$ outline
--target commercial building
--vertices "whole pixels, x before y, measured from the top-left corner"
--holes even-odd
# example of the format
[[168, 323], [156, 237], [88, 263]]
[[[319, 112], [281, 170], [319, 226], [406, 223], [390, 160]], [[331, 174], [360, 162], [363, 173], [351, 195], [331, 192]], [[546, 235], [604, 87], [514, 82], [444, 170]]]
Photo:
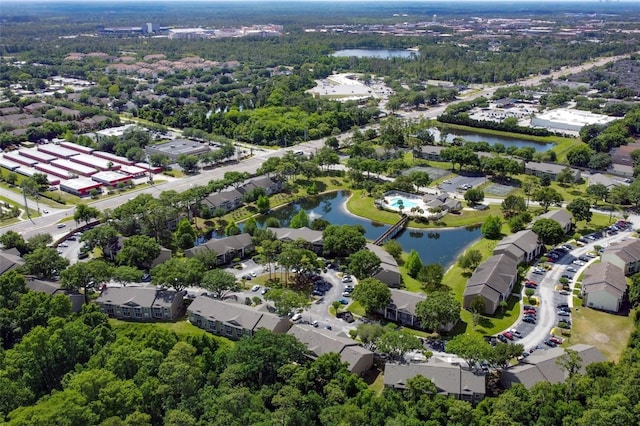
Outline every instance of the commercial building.
[[86, 178], [78, 178], [74, 179], [64, 180], [60, 182], [60, 190], [70, 193], [74, 195], [82, 197], [89, 195], [92, 190], [100, 188], [102, 184]]
[[106, 186], [115, 187], [119, 184], [128, 182], [133, 180], [132, 176], [113, 171], [102, 171], [104, 172], [99, 172], [91, 176], [91, 179]]
[[58, 158], [58, 157], [46, 153], [35, 149], [22, 149], [17, 152], [22, 156], [26, 157], [41, 163], [49, 163], [54, 160]]
[[38, 163], [34, 168], [39, 171], [62, 179], [72, 179], [77, 176], [72, 172], [68, 170], [63, 169], [50, 164], [42, 163]]
[[67, 148], [60, 145], [50, 144], [43, 145], [38, 145], [37, 150], [41, 151], [59, 158], [63, 159], [67, 159], [78, 154], [78, 151]]
[[106, 152], [100, 151], [95, 151], [91, 154], [94, 156], [115, 163], [113, 164], [130, 165], [134, 165], [135, 161], [130, 160], [125, 157], [120, 156]]
[[123, 139], [126, 131], [139, 127], [134, 124], [128, 124], [122, 126], [104, 129], [93, 132], [94, 139], [98, 142], [105, 138], [117, 138], [121, 140]]
[[27, 157], [20, 155], [18, 151], [11, 151], [3, 153], [3, 158], [18, 164], [29, 167], [33, 167], [38, 164], [38, 160]]
[[114, 171], [120, 169], [121, 165], [108, 160], [91, 155], [82, 153], [79, 154], [70, 158], [70, 161], [89, 167], [95, 168], [103, 171], [107, 171], [109, 170]]
[[77, 163], [71, 161], [66, 159], [58, 159], [51, 162], [50, 164], [57, 167], [62, 169], [67, 170], [77, 175], [87, 177], [92, 175], [97, 172], [96, 168], [87, 166]]
[[44, 174], [46, 177], [49, 185], [58, 185], [60, 182], [60, 178], [54, 175], [49, 174], [38, 169], [38, 165], [36, 165], [36, 168], [21, 166], [13, 171], [25, 177], [32, 177], [36, 174]]
[[209, 145], [194, 141], [183, 139], [177, 139], [172, 141], [156, 145], [148, 145], [145, 149], [148, 155], [159, 154], [165, 154], [172, 162], [176, 162], [179, 156], [184, 155], [190, 155], [199, 156], [207, 153], [211, 151]]
[[6, 158], [0, 158], [0, 167], [1, 167], [10, 171], [14, 171], [20, 167], [21, 167], [21, 164], [17, 163]]
[[142, 177], [146, 175], [148, 171], [148, 169], [137, 166], [125, 165], [119, 165], [119, 168], [120, 172], [133, 176], [135, 178]]
[[95, 151], [95, 149], [90, 147], [86, 147], [86, 146], [70, 142], [65, 141], [61, 141], [60, 144], [62, 147], [76, 151], [80, 153], [86, 154], [90, 154]]
[[586, 125], [591, 125], [596, 124], [605, 125], [617, 119], [616, 117], [592, 113], [587, 111], [563, 108], [551, 110], [536, 115], [531, 121], [532, 126], [542, 127], [552, 130], [566, 130], [574, 132], [578, 132]]

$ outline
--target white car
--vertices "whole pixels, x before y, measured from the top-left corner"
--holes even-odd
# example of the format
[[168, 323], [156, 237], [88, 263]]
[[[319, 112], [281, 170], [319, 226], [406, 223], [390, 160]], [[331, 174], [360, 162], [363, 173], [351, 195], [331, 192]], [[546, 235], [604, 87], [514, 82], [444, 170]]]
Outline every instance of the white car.
[[291, 318], [292, 321], [295, 322], [300, 321], [302, 317], [302, 314], [300, 313], [295, 313]]
[[258, 285], [254, 285], [251, 289], [252, 292], [257, 292], [260, 288], [260, 286]]
[[583, 266], [586, 264], [582, 261], [578, 260], [574, 260], [572, 263], [576, 265]]

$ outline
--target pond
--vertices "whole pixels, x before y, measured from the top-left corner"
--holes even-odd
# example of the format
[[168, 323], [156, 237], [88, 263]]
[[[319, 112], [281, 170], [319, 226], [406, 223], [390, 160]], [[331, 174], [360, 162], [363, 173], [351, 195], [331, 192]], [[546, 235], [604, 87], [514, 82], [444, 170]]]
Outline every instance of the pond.
[[[404, 251], [408, 252], [412, 249], [417, 250], [424, 264], [437, 263], [442, 264], [446, 269], [455, 262], [466, 246], [478, 239], [481, 235], [479, 227], [441, 230], [428, 230], [408, 228], [395, 238], [402, 246]], [[311, 197], [275, 210], [270, 216], [278, 219], [283, 227], [287, 227], [291, 219], [300, 209], [304, 209], [308, 214], [311, 221], [317, 218], [322, 218], [333, 224], [362, 225], [366, 231], [365, 236], [372, 242], [391, 226], [373, 221], [350, 214], [346, 208], [346, 202], [350, 193], [346, 191], [339, 191], [315, 197]], [[257, 218], [259, 226], [264, 226], [267, 217]]]
[[394, 58], [402, 58], [409, 59], [417, 57], [419, 55], [418, 51], [397, 49], [345, 49], [334, 52], [331, 56], [338, 57], [376, 58], [387, 59]]
[[[455, 129], [457, 130], [450, 130], [447, 136], [447, 142], [451, 143], [456, 137], [462, 138], [467, 141], [474, 142], [486, 142], [490, 145], [501, 144], [507, 148], [513, 146], [517, 147], [517, 148], [530, 147], [534, 148], [537, 152], [544, 152], [553, 148], [554, 144], [521, 139], [473, 132]], [[436, 142], [440, 142], [440, 133], [438, 129], [430, 129], [431, 134], [434, 136]]]

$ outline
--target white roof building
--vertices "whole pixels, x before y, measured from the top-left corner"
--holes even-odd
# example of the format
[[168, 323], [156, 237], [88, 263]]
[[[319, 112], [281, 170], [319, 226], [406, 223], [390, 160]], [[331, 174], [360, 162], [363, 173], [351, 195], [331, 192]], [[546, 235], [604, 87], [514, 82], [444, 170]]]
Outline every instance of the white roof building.
[[604, 125], [616, 120], [618, 118], [605, 115], [592, 113], [591, 112], [566, 108], [557, 108], [559, 109], [549, 110], [537, 115], [531, 120], [531, 125], [551, 129], [575, 131], [579, 131], [584, 125], [599, 124]]

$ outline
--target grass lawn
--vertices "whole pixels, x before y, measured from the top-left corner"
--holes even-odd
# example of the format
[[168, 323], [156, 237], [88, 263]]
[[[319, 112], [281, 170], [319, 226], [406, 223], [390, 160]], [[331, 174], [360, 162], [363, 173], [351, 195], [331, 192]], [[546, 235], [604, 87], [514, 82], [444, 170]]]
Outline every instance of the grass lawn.
[[356, 315], [363, 316], [366, 314], [365, 310], [363, 306], [357, 302], [352, 300], [347, 309], [350, 312]]
[[633, 311], [627, 316], [618, 315], [581, 307], [581, 302], [579, 298], [574, 297], [574, 308], [572, 314], [572, 318], [573, 326], [571, 332], [571, 336], [565, 341], [569, 345], [580, 343], [592, 345], [598, 348], [609, 361], [618, 361], [624, 349], [626, 348], [629, 337], [634, 328], [633, 321], [634, 313]]

